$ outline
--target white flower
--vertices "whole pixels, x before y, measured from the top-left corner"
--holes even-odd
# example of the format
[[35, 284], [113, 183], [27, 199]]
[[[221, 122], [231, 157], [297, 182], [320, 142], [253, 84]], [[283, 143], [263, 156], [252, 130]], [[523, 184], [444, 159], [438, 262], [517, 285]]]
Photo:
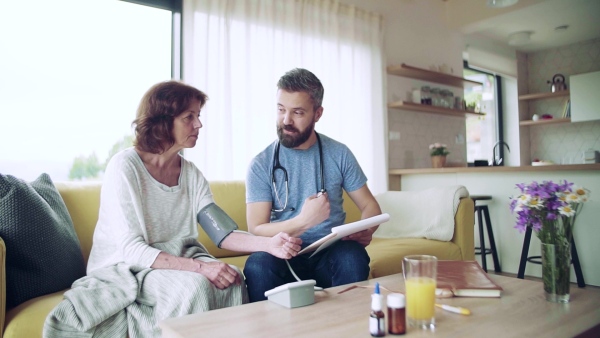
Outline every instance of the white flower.
[[524, 204], [532, 208], [538, 209], [542, 209], [544, 207], [543, 200], [541, 200], [536, 197], [537, 198], [531, 198], [525, 203]]
[[573, 194], [575, 194], [579, 197], [579, 201], [582, 202], [587, 202], [589, 198], [590, 194], [590, 192], [588, 189], [581, 187], [574, 186], [573, 189]]
[[557, 199], [566, 203], [568, 203], [567, 196], [571, 193], [568, 191], [562, 193], [558, 192], [556, 194]]
[[519, 196], [518, 197], [518, 203], [521, 204], [526, 204], [531, 200], [531, 196], [528, 194], [523, 194]]
[[430, 154], [432, 156], [445, 156], [449, 154], [449, 151], [447, 150], [447, 146], [448, 145], [437, 142], [430, 145], [429, 144]]
[[573, 209], [568, 205], [565, 205], [567, 206], [559, 207], [559, 210], [560, 214], [567, 216], [567, 217], [571, 217], [575, 215], [575, 210]]
[[[564, 197], [564, 201], [566, 201], [568, 203], [580, 203], [581, 201], [581, 200], [580, 196], [575, 193], [570, 193], [565, 196]], [[562, 197], [561, 198], [562, 200]]]

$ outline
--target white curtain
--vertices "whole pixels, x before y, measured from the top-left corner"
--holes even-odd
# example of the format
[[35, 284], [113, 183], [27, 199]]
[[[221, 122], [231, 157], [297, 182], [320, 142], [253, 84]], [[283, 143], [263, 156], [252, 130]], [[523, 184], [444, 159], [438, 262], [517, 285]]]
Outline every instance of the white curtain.
[[332, 0], [185, 0], [183, 15], [184, 24], [183, 35], [184, 47], [183, 80], [206, 92], [210, 99], [200, 115], [204, 125], [196, 147], [185, 151], [185, 156], [196, 164], [209, 180], [245, 179], [246, 171], [251, 159], [259, 152], [276, 139], [276, 83], [285, 72], [297, 67], [308, 69], [320, 79], [325, 89], [324, 114], [314, 129], [345, 144], [353, 151], [369, 180], [368, 185], [375, 194], [387, 190], [387, 167], [384, 99], [382, 87], [384, 74], [382, 17]]

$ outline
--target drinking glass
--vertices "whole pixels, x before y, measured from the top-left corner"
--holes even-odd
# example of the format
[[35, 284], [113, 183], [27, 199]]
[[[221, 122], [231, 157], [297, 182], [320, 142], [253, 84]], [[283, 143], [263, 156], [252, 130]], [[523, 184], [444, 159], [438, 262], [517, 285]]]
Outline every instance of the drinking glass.
[[410, 255], [403, 258], [403, 273], [405, 282], [407, 318], [409, 326], [425, 329], [433, 330], [435, 327], [435, 297], [437, 266], [437, 257], [428, 255]]

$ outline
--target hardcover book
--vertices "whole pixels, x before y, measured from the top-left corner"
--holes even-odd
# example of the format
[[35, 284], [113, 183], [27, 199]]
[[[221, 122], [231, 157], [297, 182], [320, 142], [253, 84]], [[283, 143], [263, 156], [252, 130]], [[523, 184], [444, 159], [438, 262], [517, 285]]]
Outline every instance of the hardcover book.
[[562, 116], [563, 118], [567, 118], [570, 117], [570, 99], [566, 100], [564, 106]]
[[503, 289], [489, 278], [488, 274], [484, 271], [476, 261], [458, 261], [442, 260], [438, 261], [437, 280], [437, 288], [440, 292], [443, 290], [450, 290], [455, 296], [464, 297], [500, 297]]

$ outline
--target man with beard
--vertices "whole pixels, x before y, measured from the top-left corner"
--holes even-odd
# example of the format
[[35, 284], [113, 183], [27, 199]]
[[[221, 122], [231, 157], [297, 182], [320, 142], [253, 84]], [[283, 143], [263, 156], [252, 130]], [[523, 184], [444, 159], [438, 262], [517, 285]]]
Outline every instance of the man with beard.
[[[342, 195], [344, 189], [360, 210], [362, 219], [382, 214], [379, 206], [366, 184], [367, 179], [351, 151], [343, 144], [315, 131], [315, 125], [323, 115], [322, 103], [324, 90], [319, 79], [308, 70], [296, 68], [286, 73], [278, 82], [276, 123], [278, 139], [255, 157], [249, 166], [246, 183], [247, 220], [250, 232], [257, 235], [270, 236], [283, 231], [294, 237], [301, 237], [303, 248], [331, 233], [331, 228], [343, 224], [345, 220]], [[290, 269], [284, 260], [262, 252], [253, 253], [246, 262], [244, 272], [251, 302], [265, 300], [264, 292], [295, 280], [291, 268], [301, 280], [314, 279], [320, 287], [326, 288], [368, 279], [370, 259], [365, 248], [371, 241], [376, 226], [344, 238], [312, 257], [301, 255], [288, 260]]]

